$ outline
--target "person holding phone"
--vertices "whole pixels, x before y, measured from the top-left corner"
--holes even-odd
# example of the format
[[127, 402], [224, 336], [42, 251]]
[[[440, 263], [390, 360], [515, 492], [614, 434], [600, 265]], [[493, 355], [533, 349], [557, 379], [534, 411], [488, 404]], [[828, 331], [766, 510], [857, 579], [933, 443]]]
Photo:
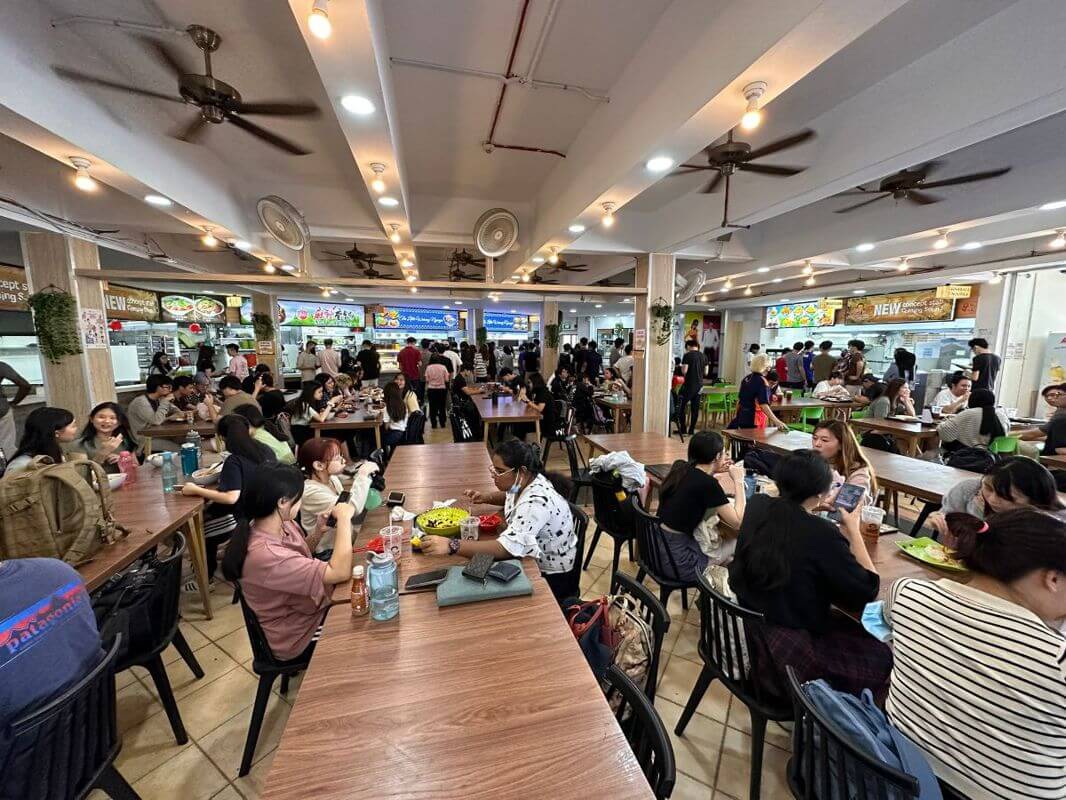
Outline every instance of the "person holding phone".
[[817, 422], [812, 433], [812, 449], [828, 463], [832, 470], [831, 492], [826, 505], [818, 510], [831, 510], [841, 487], [845, 485], [858, 486], [865, 490], [860, 506], [874, 502], [879, 494], [874, 469], [865, 456], [851, 429], [840, 419], [824, 419]]
[[[339, 501], [344, 492], [341, 477], [345, 463], [340, 445], [336, 440], [325, 438], [312, 438], [299, 448], [298, 463], [306, 478], [299, 518], [308, 540], [308, 546], [316, 555], [332, 551], [334, 547], [334, 531], [330, 528], [320, 529], [317, 524], [318, 516], [328, 514]], [[365, 507], [372, 476], [379, 469], [377, 464], [367, 461], [360, 465], [352, 481], [347, 500], [353, 507], [360, 514]]]

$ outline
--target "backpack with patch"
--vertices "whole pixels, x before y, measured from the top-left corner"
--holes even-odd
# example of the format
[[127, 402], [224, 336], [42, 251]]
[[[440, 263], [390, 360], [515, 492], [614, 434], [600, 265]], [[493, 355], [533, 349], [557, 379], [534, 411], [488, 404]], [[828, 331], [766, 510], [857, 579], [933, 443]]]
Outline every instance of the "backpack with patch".
[[86, 562], [104, 545], [128, 534], [128, 530], [114, 520], [109, 479], [102, 466], [87, 459], [54, 464], [49, 457], [35, 457], [26, 470], [0, 478], [0, 558], [48, 557], [62, 559], [73, 567]]

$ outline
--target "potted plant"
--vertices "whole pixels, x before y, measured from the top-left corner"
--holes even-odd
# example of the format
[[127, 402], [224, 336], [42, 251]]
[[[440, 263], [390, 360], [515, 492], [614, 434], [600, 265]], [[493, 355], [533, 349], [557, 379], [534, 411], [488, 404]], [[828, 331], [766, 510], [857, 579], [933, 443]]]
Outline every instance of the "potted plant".
[[32, 311], [34, 325], [40, 349], [49, 362], [58, 364], [64, 356], [82, 354], [82, 350], [78, 327], [77, 304], [73, 295], [54, 286], [50, 286], [29, 296], [27, 301]]
[[675, 323], [673, 307], [660, 297], [649, 308], [653, 322], [656, 338], [656, 343], [661, 346], [670, 343]]
[[262, 312], [254, 312], [252, 315], [252, 324], [255, 337], [258, 340], [268, 340], [273, 338], [274, 334], [274, 324], [270, 315]]
[[558, 349], [559, 341], [559, 334], [560, 326], [557, 324], [547, 324], [544, 329], [546, 346], [550, 349]]

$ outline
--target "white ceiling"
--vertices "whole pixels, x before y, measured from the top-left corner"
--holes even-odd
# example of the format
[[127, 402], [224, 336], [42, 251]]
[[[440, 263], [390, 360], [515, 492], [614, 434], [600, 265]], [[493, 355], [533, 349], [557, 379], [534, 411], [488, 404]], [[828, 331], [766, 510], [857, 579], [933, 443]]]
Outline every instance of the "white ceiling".
[[[895, 273], [892, 260], [909, 255], [913, 268], [966, 269], [973, 259], [930, 250], [938, 228], [950, 228], [954, 245], [974, 236], [987, 243], [981, 258], [1033, 250], [1048, 232], [1066, 224], [1066, 211], [1037, 212], [1039, 204], [1066, 196], [1066, 50], [1061, 46], [1066, 4], [1054, 0], [672, 0], [332, 0], [333, 37], [313, 39], [305, 23], [311, 0], [98, 0], [45, 0], [6, 8], [0, 38], [6, 80], [0, 82], [0, 193], [34, 209], [95, 227], [119, 227], [112, 247], [143, 256], [145, 235], [177, 262], [152, 268], [248, 275], [262, 264], [197, 252], [203, 224], [287, 262], [296, 258], [266, 235], [254, 212], [257, 197], [278, 193], [302, 210], [312, 231], [315, 283], [354, 273], [350, 263], [318, 261], [321, 251], [359, 248], [415, 266], [388, 272], [442, 280], [453, 249], [473, 251], [473, 223], [486, 208], [508, 207], [521, 223], [517, 247], [494, 265], [495, 280], [515, 279], [554, 246], [587, 272], [555, 273], [545, 264], [537, 274], [594, 291], [598, 280], [631, 282], [636, 254], [676, 252], [682, 269], [706, 268], [720, 306], [751, 305], [803, 289], [802, 262], [814, 261], [818, 286], [874, 279], [891, 286], [941, 279]], [[191, 23], [209, 25], [224, 37], [213, 63], [215, 75], [237, 86], [247, 100], [308, 100], [323, 110], [318, 119], [255, 118], [255, 122], [314, 151], [300, 158], [281, 153], [230, 125], [212, 126], [202, 144], [189, 145], [168, 136], [195, 113], [191, 107], [68, 83], [49, 69], [56, 65], [170, 94], [177, 86], [139, 37], [163, 40], [197, 73], [198, 51], [180, 29]], [[754, 79], [768, 82], [763, 126], [745, 138], [755, 147], [807, 127], [817, 138], [763, 162], [808, 167], [786, 180], [742, 173], [733, 182], [730, 221], [750, 226], [720, 246], [723, 195], [697, 193], [706, 176], [676, 178], [648, 173], [643, 163], [654, 154], [684, 162], [736, 124], [745, 104], [740, 88]], [[886, 200], [851, 214], [832, 213], [847, 202], [834, 194], [931, 159], [944, 161], [933, 179], [1009, 165], [1013, 172], [992, 182], [935, 191], [944, 201], [924, 208]], [[503, 84], [485, 74], [504, 73], [515, 36], [519, 39], [494, 142], [559, 151], [567, 156], [484, 148]], [[89, 157], [102, 188], [91, 196], [72, 189], [69, 156]], [[387, 191], [399, 204], [386, 209], [370, 187], [372, 162], [384, 163]], [[345, 94], [361, 94], [377, 106], [369, 117], [351, 116], [339, 103]], [[154, 27], [151, 32], [69, 19], [78, 15]], [[608, 231], [597, 223], [605, 200], [617, 204], [617, 224]], [[170, 197], [175, 205], [160, 211], [141, 202], [149, 191]], [[27, 223], [34, 214], [0, 204], [0, 214]], [[868, 255], [852, 249], [864, 240], [878, 244]], [[380, 291], [394, 294], [409, 287], [388, 281]], [[400, 244], [385, 238], [390, 224], [398, 225]], [[717, 293], [728, 277], [738, 289]], [[993, 266], [970, 271], [988, 277]]]

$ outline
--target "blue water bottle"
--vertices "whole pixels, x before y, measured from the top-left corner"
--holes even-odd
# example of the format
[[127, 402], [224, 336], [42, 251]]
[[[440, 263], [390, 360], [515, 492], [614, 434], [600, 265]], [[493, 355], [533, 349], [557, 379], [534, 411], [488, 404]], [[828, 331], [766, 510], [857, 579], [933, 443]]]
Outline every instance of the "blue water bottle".
[[182, 470], [186, 478], [191, 480], [193, 474], [199, 467], [198, 460], [198, 456], [195, 444], [186, 441], [181, 448], [181, 462]]
[[173, 493], [175, 489], [176, 477], [176, 471], [173, 459], [173, 453], [168, 451], [162, 454], [163, 459], [161, 468], [162, 486], [164, 493]]
[[390, 551], [386, 550], [383, 554], [372, 553], [369, 565], [368, 576], [370, 599], [370, 611], [372, 619], [379, 621], [385, 621], [391, 619], [397, 615], [399, 610], [398, 589], [398, 566]]

